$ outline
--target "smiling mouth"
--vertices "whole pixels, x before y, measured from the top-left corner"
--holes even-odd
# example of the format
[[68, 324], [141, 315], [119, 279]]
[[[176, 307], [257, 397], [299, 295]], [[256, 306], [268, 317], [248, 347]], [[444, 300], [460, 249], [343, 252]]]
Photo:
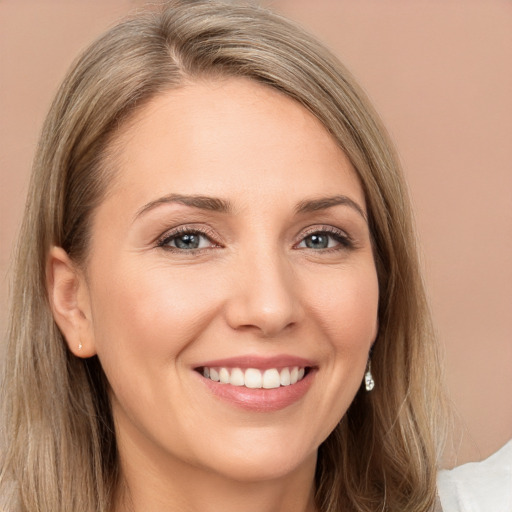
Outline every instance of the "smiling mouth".
[[272, 389], [294, 385], [302, 380], [310, 371], [312, 367], [303, 367], [295, 366], [280, 368], [270, 368], [263, 370], [256, 368], [248, 368], [244, 369], [236, 367], [232, 368], [226, 367], [204, 367], [195, 368], [202, 376], [209, 380], [223, 384], [228, 384], [238, 387], [244, 387], [250, 389]]

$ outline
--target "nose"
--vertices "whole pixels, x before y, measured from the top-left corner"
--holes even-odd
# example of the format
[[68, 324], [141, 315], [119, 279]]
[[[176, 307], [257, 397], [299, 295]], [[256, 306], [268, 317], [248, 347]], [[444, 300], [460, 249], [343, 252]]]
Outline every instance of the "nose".
[[261, 337], [270, 338], [274, 337], [298, 324], [303, 319], [303, 310], [298, 291], [298, 284], [295, 278], [291, 263], [283, 256], [276, 253], [262, 255], [254, 254], [244, 257], [240, 255], [240, 262], [230, 279], [232, 284], [230, 296], [225, 306], [225, 313], [227, 322], [231, 328], [240, 331], [252, 331]]

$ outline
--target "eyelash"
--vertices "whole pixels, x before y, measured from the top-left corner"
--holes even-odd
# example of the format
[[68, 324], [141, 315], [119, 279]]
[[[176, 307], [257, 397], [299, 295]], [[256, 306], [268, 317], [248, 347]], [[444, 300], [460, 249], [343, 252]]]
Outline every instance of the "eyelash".
[[[320, 226], [320, 228], [316, 227], [302, 234], [299, 244], [303, 243], [307, 238], [313, 235], [326, 235], [336, 241], [338, 245], [331, 247], [321, 249], [322, 252], [333, 252], [342, 250], [353, 249], [354, 247], [354, 243], [350, 236], [345, 232], [332, 226]], [[314, 251], [320, 251], [315, 249], [310, 249]]]
[[212, 244], [212, 247], [208, 247], [207, 249], [222, 247], [222, 246], [214, 241], [215, 234], [207, 229], [200, 229], [192, 227], [182, 226], [169, 232], [165, 233], [157, 242], [157, 246], [172, 252], [187, 253], [195, 253], [205, 250], [206, 248], [191, 249], [185, 250], [177, 247], [173, 247], [167, 244], [185, 235], [194, 235], [205, 238]]
[[[214, 241], [216, 235], [209, 230], [192, 227], [183, 226], [166, 233], [157, 240], [156, 246], [172, 252], [194, 254], [214, 248], [222, 248], [222, 245]], [[332, 226], [320, 226], [303, 233], [299, 242], [293, 245], [296, 247], [312, 235], [326, 235], [337, 242], [337, 246], [320, 249], [306, 248], [315, 252], [332, 252], [354, 248], [354, 242], [345, 232]], [[173, 241], [184, 235], [194, 235], [205, 238], [213, 245], [206, 248], [182, 249], [168, 245]]]

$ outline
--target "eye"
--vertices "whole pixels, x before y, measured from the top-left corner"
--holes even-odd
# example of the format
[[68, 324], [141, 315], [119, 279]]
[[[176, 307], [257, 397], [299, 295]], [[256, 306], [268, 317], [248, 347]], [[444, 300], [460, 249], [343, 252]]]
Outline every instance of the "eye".
[[163, 239], [158, 244], [158, 246], [168, 249], [180, 251], [188, 251], [205, 249], [211, 247], [215, 247], [216, 245], [211, 238], [201, 231], [188, 229], [181, 229], [171, 233], [167, 233]]
[[330, 228], [312, 232], [306, 235], [297, 246], [299, 248], [304, 248], [316, 250], [334, 249], [338, 248], [340, 249], [352, 247], [352, 244], [348, 236], [343, 232], [334, 228]]

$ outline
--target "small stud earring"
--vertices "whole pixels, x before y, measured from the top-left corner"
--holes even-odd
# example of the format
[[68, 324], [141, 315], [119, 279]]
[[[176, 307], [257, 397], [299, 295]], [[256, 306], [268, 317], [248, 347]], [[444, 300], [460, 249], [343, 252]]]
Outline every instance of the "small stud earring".
[[81, 351], [83, 347], [81, 342], [79, 342], [78, 349], [80, 351]]
[[371, 360], [368, 360], [368, 363], [367, 370], [364, 377], [365, 385], [365, 390], [369, 392], [373, 390], [375, 386], [375, 384], [371, 371]]

